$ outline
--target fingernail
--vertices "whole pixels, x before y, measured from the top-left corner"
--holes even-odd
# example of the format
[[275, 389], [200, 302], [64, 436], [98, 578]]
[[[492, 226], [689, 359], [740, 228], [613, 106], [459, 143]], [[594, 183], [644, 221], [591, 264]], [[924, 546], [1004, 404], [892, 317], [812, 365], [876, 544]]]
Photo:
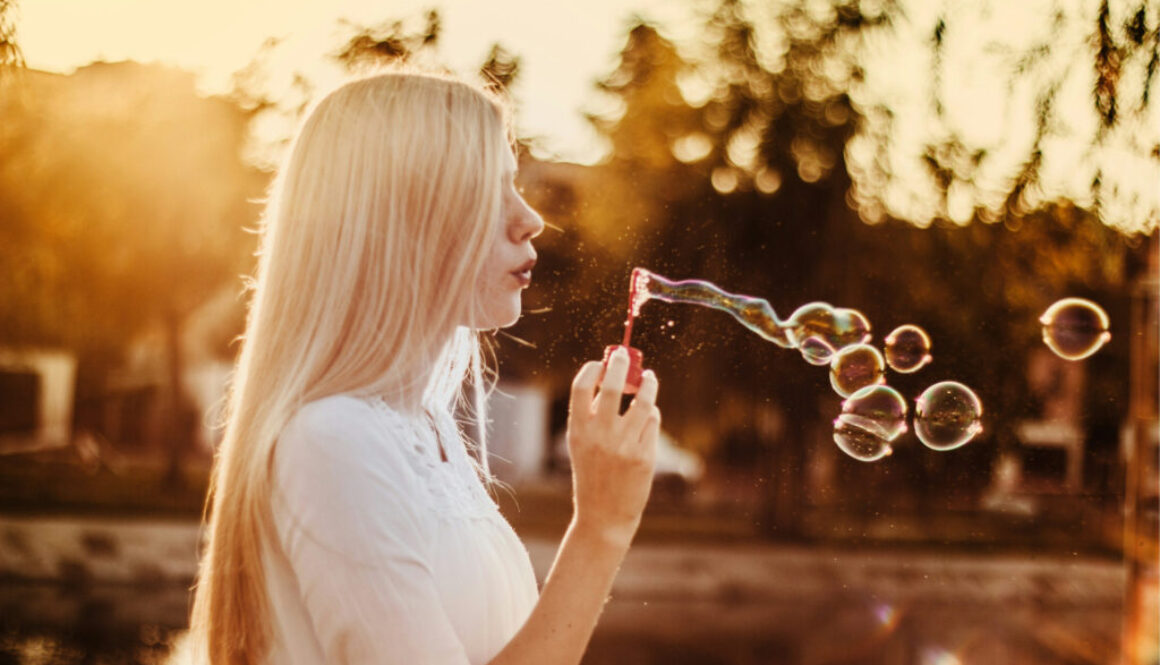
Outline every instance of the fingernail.
[[620, 346], [614, 351], [614, 355], [617, 355], [621, 357], [628, 358], [628, 351], [624, 346]]

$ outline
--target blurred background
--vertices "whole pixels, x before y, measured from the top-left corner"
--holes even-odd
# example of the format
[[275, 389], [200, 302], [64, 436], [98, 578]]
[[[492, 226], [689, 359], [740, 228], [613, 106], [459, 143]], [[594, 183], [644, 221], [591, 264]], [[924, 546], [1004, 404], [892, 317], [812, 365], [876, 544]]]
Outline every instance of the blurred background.
[[[1140, 664], [1158, 662], [1158, 277], [1160, 273], [1160, 5], [1152, 1], [696, 0], [577, 3], [325, 3], [0, 0], [0, 663], [161, 663], [186, 624], [207, 477], [219, 431], [213, 428], [243, 326], [263, 196], [293, 128], [316, 93], [352, 71], [399, 58], [483, 76], [517, 107], [521, 188], [548, 223], [521, 323], [494, 336], [500, 382], [491, 398], [493, 469], [512, 489], [496, 496], [544, 575], [570, 516], [570, 479], [562, 442], [568, 382], [579, 365], [620, 340], [632, 267], [765, 298], [783, 318], [812, 300], [860, 310], [871, 323], [875, 347], [902, 323], [920, 325], [931, 337], [933, 362], [917, 372], [884, 377], [911, 404], [927, 386], [949, 379], [969, 385], [983, 402], [982, 432], [960, 449], [938, 453], [907, 432], [879, 462], [856, 461], [835, 445], [833, 420], [843, 407], [826, 371], [752, 333], [718, 310], [658, 302], [645, 304], [632, 341], [661, 379], [665, 432], [653, 496], [584, 663]], [[1111, 340], [1088, 358], [1067, 361], [1044, 344], [1039, 315], [1067, 296], [1090, 299], [1109, 315]]]

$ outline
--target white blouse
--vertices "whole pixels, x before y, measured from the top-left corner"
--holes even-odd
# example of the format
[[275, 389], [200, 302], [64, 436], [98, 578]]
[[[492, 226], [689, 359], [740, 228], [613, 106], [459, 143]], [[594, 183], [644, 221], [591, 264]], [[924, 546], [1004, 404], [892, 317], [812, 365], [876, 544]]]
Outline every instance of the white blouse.
[[[268, 663], [281, 665], [400, 664], [408, 665], [481, 664], [490, 660], [522, 626], [537, 599], [537, 586], [527, 551], [481, 483], [454, 419], [447, 413], [416, 417], [397, 412], [380, 400], [338, 395], [308, 403], [297, 412], [279, 436], [274, 457], [272, 506], [276, 533], [267, 538], [264, 560], [273, 631]], [[448, 459], [441, 461], [440, 440]]]

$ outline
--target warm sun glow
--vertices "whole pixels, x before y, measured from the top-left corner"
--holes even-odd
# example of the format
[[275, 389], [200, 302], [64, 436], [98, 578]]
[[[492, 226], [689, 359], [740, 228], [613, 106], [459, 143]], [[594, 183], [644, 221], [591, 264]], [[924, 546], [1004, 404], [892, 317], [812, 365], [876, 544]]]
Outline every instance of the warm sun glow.
[[[942, 216], [964, 225], [979, 211], [984, 217], [996, 214], [1014, 176], [1033, 150], [1040, 96], [1054, 81], [1058, 88], [1040, 147], [1043, 157], [1036, 183], [1025, 191], [1020, 206], [1028, 210], [1065, 198], [1081, 206], [1093, 205], [1093, 181], [1101, 182], [1100, 216], [1106, 223], [1129, 233], [1148, 229], [1160, 209], [1160, 161], [1147, 156], [1160, 142], [1160, 105], [1143, 106], [1136, 97], [1119, 109], [1119, 123], [1095, 147], [1094, 138], [1101, 135], [1092, 100], [1096, 74], [1087, 55], [1092, 49], [1091, 25], [1074, 19], [1057, 25], [1050, 19], [1058, 5], [1051, 0], [1010, 3], [933, 3], [911, 0], [893, 30], [868, 43], [864, 83], [854, 94], [855, 105], [868, 116], [863, 131], [846, 146], [849, 164], [856, 186], [885, 202], [889, 214], [911, 220], [928, 220]], [[970, 148], [965, 152], [933, 155], [956, 173], [944, 202], [931, 195], [931, 175], [920, 158], [929, 147], [957, 142]], [[894, 140], [888, 155], [873, 155], [867, 138], [889, 126]], [[1143, 61], [1124, 62], [1121, 84], [1126, 89], [1140, 89]], [[940, 20], [945, 22], [940, 53], [936, 57], [929, 44]], [[1113, 25], [1127, 21], [1125, 3], [1111, 3]], [[874, 160], [894, 176], [887, 184], [872, 175]], [[889, 109], [889, 115], [876, 112], [876, 108]], [[932, 91], [942, 99], [936, 105]]]
[[635, 13], [655, 20], [677, 33], [693, 19], [691, 6], [654, 0], [598, 0], [582, 3], [545, 3], [532, 0], [506, 0], [488, 3], [458, 0], [435, 3], [406, 0], [385, 5], [373, 0], [344, 0], [327, 4], [308, 0], [208, 0], [198, 3], [155, 2], [151, 0], [106, 0], [98, 3], [73, 0], [34, 0], [18, 4], [18, 39], [30, 67], [65, 72], [94, 60], [118, 61], [125, 59], [171, 64], [198, 72], [203, 91], [218, 92], [229, 88], [231, 75], [258, 56], [263, 43], [272, 38], [282, 41], [267, 58], [271, 77], [288, 87], [295, 72], [303, 73], [319, 87], [329, 86], [340, 74], [324, 60], [343, 40], [341, 19], [371, 26], [394, 20], [419, 21], [428, 9], [439, 8], [443, 20], [439, 59], [461, 72], [476, 70], [496, 42], [520, 57], [522, 71], [514, 91], [519, 104], [518, 118], [524, 135], [538, 138], [542, 150], [582, 162], [598, 159], [603, 149], [583, 115], [594, 81], [612, 69], [625, 25]]

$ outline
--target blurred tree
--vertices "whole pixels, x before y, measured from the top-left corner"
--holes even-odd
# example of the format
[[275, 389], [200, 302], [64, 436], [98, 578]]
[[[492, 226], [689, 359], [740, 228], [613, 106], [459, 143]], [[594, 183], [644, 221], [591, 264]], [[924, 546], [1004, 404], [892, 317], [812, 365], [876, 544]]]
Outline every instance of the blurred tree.
[[[12, 103], [13, 95], [0, 94], [0, 116], [9, 132], [0, 148], [0, 199], [5, 218], [0, 226], [0, 320], [0, 342], [11, 345], [60, 345], [74, 350], [80, 358], [79, 399], [104, 393], [106, 372], [120, 361], [133, 337], [152, 326], [161, 326], [166, 341], [169, 427], [167, 442], [178, 456], [187, 449], [194, 430], [181, 421], [189, 409], [181, 388], [183, 354], [179, 345], [183, 323], [192, 312], [250, 268], [254, 243], [242, 228], [257, 217], [253, 199], [261, 193], [267, 178], [241, 161], [240, 150], [249, 114], [226, 100], [198, 96], [192, 74], [133, 63], [97, 63], [68, 76], [31, 72], [21, 80], [23, 104]], [[216, 353], [229, 359], [232, 350], [220, 347]]]
[[599, 182], [587, 198], [581, 227], [588, 238], [607, 247], [615, 255], [623, 256], [637, 252], [640, 234], [663, 221], [667, 207], [686, 195], [680, 185], [695, 178], [695, 172], [673, 158], [673, 142], [699, 128], [698, 114], [681, 96], [677, 78], [690, 67], [673, 44], [648, 23], [640, 22], [630, 29], [616, 69], [596, 85], [611, 107], [606, 113], [591, 113], [587, 116], [599, 133], [607, 138], [609, 145], [608, 157], [597, 167]]
[[[865, 76], [851, 89], [864, 118], [850, 147], [855, 200], [871, 222], [889, 215], [923, 226], [942, 219], [961, 224], [1009, 220], [1068, 201], [1099, 216], [1103, 222], [1129, 234], [1149, 234], [1160, 225], [1160, 110], [1155, 103], [1160, 65], [1160, 6], [1148, 0], [1107, 0], [1079, 4], [1051, 2], [988, 6], [986, 12], [974, 4], [951, 4], [933, 13], [920, 2], [902, 2], [909, 19], [868, 51]], [[916, 63], [921, 73], [900, 78], [898, 71]], [[1025, 25], [1027, 30], [1004, 30], [1011, 24]]]
[[432, 8], [425, 16], [425, 25], [418, 32], [409, 32], [402, 20], [387, 21], [374, 27], [347, 22], [342, 23], [354, 32], [332, 56], [349, 71], [357, 71], [364, 68], [370, 68], [397, 61], [405, 62], [423, 51], [437, 47], [442, 25], [440, 13]]
[[[320, 55], [321, 69], [307, 71], [275, 64], [290, 45], [278, 39], [268, 39], [252, 61], [234, 74], [230, 98], [252, 114], [246, 154], [248, 160], [272, 170], [277, 167], [300, 120], [316, 97], [339, 79], [368, 72], [395, 63], [411, 63], [428, 70], [447, 70], [440, 60], [439, 43], [442, 27], [441, 14], [434, 8], [421, 16], [387, 20], [373, 25], [344, 20], [338, 22], [339, 45], [328, 53]], [[478, 72], [490, 87], [506, 88], [518, 79], [520, 58], [495, 43]]]
[[12, 66], [20, 67], [24, 65], [23, 55], [16, 40], [15, 14], [18, 8], [17, 0], [0, 0], [0, 68]]
[[518, 79], [520, 73], [521, 59], [498, 43], [494, 43], [479, 70], [480, 76], [487, 82], [489, 89], [497, 92], [510, 93], [512, 84]]

